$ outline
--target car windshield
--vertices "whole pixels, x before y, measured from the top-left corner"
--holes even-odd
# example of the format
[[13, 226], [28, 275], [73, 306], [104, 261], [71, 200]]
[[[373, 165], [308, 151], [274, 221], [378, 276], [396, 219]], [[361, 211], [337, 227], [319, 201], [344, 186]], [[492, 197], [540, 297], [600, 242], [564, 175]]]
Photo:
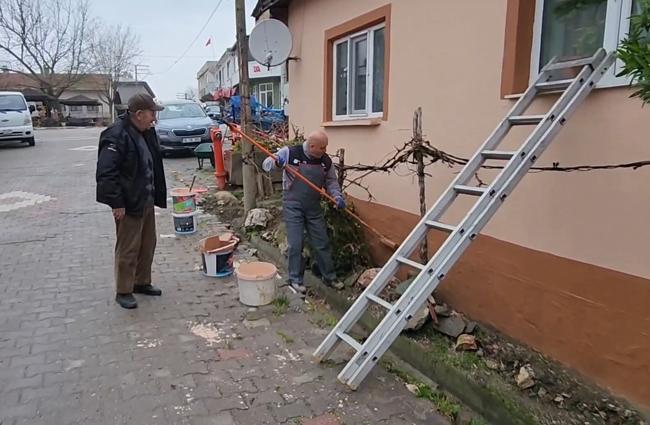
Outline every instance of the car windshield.
[[22, 96], [18, 95], [0, 95], [0, 111], [22, 111], [27, 110], [27, 106]]
[[159, 112], [158, 117], [159, 120], [164, 120], [180, 118], [197, 118], [206, 117], [205, 113], [201, 107], [198, 104], [189, 103], [185, 104], [169, 104], [165, 105], [165, 109]]

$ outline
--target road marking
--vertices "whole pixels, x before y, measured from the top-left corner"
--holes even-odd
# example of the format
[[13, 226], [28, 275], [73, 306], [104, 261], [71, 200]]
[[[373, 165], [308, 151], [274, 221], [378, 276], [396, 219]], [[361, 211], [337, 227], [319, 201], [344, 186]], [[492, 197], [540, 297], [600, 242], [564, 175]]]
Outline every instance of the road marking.
[[[57, 199], [52, 197], [38, 194], [19, 191], [14, 191], [0, 194], [0, 212], [6, 212], [25, 207], [33, 206], [37, 204]], [[3, 203], [3, 200], [11, 200], [13, 202]]]
[[75, 148], [71, 148], [67, 150], [74, 151], [95, 151], [99, 148], [98, 147], [93, 145], [88, 145], [90, 146], [83, 146]]

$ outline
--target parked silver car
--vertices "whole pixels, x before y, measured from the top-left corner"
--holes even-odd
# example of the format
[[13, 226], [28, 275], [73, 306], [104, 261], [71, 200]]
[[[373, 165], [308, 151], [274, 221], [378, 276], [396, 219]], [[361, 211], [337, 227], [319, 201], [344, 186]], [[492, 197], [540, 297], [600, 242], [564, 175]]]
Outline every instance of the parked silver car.
[[202, 143], [210, 143], [210, 129], [219, 125], [212, 120], [198, 103], [187, 100], [178, 100], [169, 102], [163, 102], [164, 110], [158, 112], [156, 128], [163, 154], [171, 152], [192, 152], [195, 147]]

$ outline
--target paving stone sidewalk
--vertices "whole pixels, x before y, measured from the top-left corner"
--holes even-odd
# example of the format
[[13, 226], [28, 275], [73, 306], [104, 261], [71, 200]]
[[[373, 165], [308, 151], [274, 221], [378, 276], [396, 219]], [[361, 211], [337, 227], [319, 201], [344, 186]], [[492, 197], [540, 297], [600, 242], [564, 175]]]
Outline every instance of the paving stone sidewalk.
[[[447, 419], [434, 412], [431, 402], [415, 398], [396, 378], [377, 367], [357, 392], [349, 391], [335, 379], [340, 368], [311, 363], [311, 354], [328, 331], [309, 322], [310, 313], [290, 310], [278, 316], [269, 308], [253, 311], [239, 302], [235, 278], [217, 279], [202, 276], [197, 245], [201, 237], [228, 229], [213, 216], [200, 216], [200, 233], [188, 236], [174, 236], [169, 209], [158, 211], [158, 244], [154, 269], [154, 282], [164, 290], [163, 297], [138, 297], [139, 309], [128, 311], [113, 302], [112, 271], [114, 229], [109, 209], [94, 202], [94, 175], [98, 129], [76, 129], [38, 133], [36, 148], [0, 147], [0, 229], [0, 349], [0, 425], [136, 424], [251, 424], [449, 424]], [[166, 159], [167, 172], [195, 164], [194, 158]], [[238, 251], [238, 261], [251, 258], [244, 246]]]

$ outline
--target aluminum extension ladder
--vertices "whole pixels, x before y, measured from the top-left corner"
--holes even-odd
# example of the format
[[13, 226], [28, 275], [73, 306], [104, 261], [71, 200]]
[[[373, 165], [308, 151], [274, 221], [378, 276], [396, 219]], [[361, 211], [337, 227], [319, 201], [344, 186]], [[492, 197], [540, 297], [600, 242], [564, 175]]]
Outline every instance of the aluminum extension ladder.
[[[338, 380], [355, 390], [401, 332], [412, 316], [421, 308], [440, 282], [538, 158], [577, 108], [615, 61], [615, 54], [601, 49], [591, 57], [565, 62], [552, 60], [542, 69], [538, 78], [526, 91], [436, 202], [407, 237], [370, 284], [357, 299], [316, 350], [313, 356], [320, 361], [325, 360], [341, 340], [357, 351], [338, 375]], [[402, 265], [416, 269], [420, 272], [401, 297], [392, 305], [379, 295]], [[370, 303], [378, 304], [388, 312], [362, 344], [347, 334], [369, 307]], [[431, 229], [448, 233], [446, 239], [426, 265], [410, 258]], [[440, 218], [460, 194], [475, 196], [476, 202], [458, 225], [442, 223]], [[487, 187], [470, 186], [470, 181], [486, 160], [501, 160], [505, 167]], [[517, 151], [499, 151], [498, 147], [512, 126], [536, 126]], [[538, 94], [561, 90], [562, 94], [545, 115], [523, 115]], [[574, 68], [580, 71], [575, 76], [567, 80], [566, 73]]]

